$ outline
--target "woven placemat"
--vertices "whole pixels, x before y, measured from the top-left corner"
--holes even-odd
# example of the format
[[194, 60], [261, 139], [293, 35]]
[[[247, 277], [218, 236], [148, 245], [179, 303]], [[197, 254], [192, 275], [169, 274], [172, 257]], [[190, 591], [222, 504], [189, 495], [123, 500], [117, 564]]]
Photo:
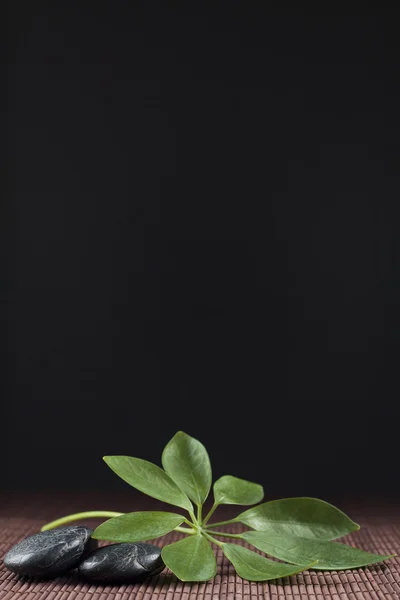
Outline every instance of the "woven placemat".
[[[287, 578], [265, 583], [249, 583], [237, 576], [225, 557], [218, 552], [218, 573], [212, 581], [202, 584], [184, 584], [167, 570], [155, 577], [139, 584], [118, 586], [92, 585], [82, 582], [75, 573], [49, 581], [40, 581], [21, 578], [7, 571], [1, 561], [0, 574], [0, 600], [170, 600], [174, 599], [189, 600], [237, 599], [242, 600], [268, 599], [275, 600], [323, 600], [377, 600], [400, 599], [400, 558], [396, 557], [387, 563], [367, 568], [349, 571], [327, 572], [311, 571]], [[79, 510], [106, 508], [113, 510], [130, 511], [156, 507], [141, 499], [90, 494], [21, 494], [3, 494], [0, 498], [0, 554], [1, 560], [10, 547], [24, 537], [38, 531], [43, 523], [57, 517]], [[372, 552], [387, 554], [400, 551], [400, 509], [394, 504], [352, 505], [350, 509], [341, 503], [341, 508], [346, 508], [354, 519], [361, 523], [361, 531], [347, 537], [346, 542]], [[161, 545], [179, 538], [179, 534], [171, 534], [153, 543]], [[229, 530], [233, 532], [241, 530], [238, 525]], [[91, 526], [98, 525], [97, 521], [90, 521]]]

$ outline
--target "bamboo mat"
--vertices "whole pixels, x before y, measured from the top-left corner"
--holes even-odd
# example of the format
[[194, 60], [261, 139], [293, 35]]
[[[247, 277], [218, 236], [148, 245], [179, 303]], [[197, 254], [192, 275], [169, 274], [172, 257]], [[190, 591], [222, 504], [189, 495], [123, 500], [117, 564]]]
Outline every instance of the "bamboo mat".
[[[75, 573], [49, 581], [30, 580], [16, 576], [5, 569], [2, 560], [8, 549], [23, 537], [37, 532], [45, 522], [66, 514], [80, 510], [101, 509], [128, 511], [159, 508], [165, 509], [166, 505], [155, 504], [142, 497], [89, 494], [3, 494], [0, 499], [0, 600], [206, 600], [254, 600], [258, 599], [279, 600], [379, 600], [400, 599], [400, 556], [380, 565], [350, 571], [328, 572], [309, 571], [292, 577], [265, 583], [249, 583], [237, 576], [225, 557], [218, 553], [218, 574], [212, 581], [201, 584], [185, 584], [179, 581], [167, 570], [155, 577], [144, 582], [132, 585], [90, 585], [80, 580]], [[361, 531], [347, 537], [346, 542], [372, 552], [387, 554], [395, 552], [400, 553], [400, 505], [374, 504], [367, 506], [347, 505], [342, 502], [339, 506], [350, 513], [351, 517], [361, 524]], [[153, 543], [160, 545], [179, 538], [179, 534], [171, 534]], [[85, 522], [90, 526], [95, 526], [100, 522], [92, 520]], [[221, 510], [221, 516], [231, 516], [229, 510], [224, 514]], [[240, 530], [240, 526], [230, 528], [234, 532]]]

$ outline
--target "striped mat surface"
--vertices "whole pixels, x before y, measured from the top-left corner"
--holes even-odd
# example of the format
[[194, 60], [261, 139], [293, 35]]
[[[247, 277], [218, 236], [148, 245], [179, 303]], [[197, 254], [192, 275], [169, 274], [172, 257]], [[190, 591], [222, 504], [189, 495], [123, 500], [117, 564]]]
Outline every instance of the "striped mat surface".
[[[218, 573], [212, 581], [201, 584], [183, 584], [166, 569], [159, 575], [142, 583], [127, 585], [90, 585], [80, 580], [75, 573], [49, 581], [40, 581], [21, 578], [5, 570], [2, 560], [8, 549], [24, 537], [37, 532], [44, 523], [60, 516], [82, 510], [106, 509], [124, 512], [128, 511], [152, 509], [164, 510], [169, 508], [159, 503], [155, 504], [144, 496], [96, 493], [21, 493], [0, 494], [0, 600], [176, 600], [215, 600], [253, 600], [257, 599], [280, 600], [377, 600], [400, 599], [400, 557], [396, 557], [387, 563], [367, 568], [348, 571], [328, 572], [309, 571], [292, 577], [264, 583], [250, 583], [237, 576], [225, 557], [218, 552]], [[368, 551], [387, 554], [396, 552], [400, 555], [400, 505], [393, 501], [358, 505], [344, 501], [336, 504], [362, 525], [360, 531], [347, 537], [344, 541]], [[179, 538], [179, 534], [171, 534], [153, 543], [161, 545]], [[221, 517], [229, 518], [232, 513], [221, 511]], [[96, 526], [100, 521], [86, 521], [89, 526]], [[234, 526], [228, 531], [235, 532], [240, 531], [240, 526]]]

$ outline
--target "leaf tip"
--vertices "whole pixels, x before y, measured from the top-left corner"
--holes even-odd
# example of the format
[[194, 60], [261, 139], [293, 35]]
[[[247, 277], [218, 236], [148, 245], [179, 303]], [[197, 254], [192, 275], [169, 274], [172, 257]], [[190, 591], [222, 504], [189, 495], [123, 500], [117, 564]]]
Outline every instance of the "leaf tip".
[[186, 436], [185, 432], [184, 432], [180, 430], [174, 434], [168, 443], [165, 447], [162, 453], [163, 458], [165, 453], [169, 448], [170, 444], [178, 439], [183, 436]]

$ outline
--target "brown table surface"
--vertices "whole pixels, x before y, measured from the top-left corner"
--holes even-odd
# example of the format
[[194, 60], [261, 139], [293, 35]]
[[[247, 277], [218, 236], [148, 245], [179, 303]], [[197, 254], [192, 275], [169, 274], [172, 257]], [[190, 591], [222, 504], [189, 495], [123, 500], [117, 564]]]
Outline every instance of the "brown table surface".
[[[201, 584], [185, 584], [179, 581], [167, 570], [154, 578], [139, 584], [118, 586], [92, 585], [79, 580], [75, 573], [49, 581], [37, 581], [19, 577], [6, 570], [2, 562], [0, 568], [0, 600], [128, 600], [173, 599], [192, 600], [233, 599], [254, 600], [260, 598], [279, 600], [323, 599], [342, 600], [377, 600], [400, 599], [400, 557], [396, 557], [388, 562], [367, 568], [348, 571], [328, 572], [310, 571], [292, 577], [265, 583], [250, 583], [237, 576], [227, 560], [218, 552], [218, 573], [212, 581]], [[2, 559], [9, 548], [24, 537], [37, 532], [45, 522], [66, 514], [83, 510], [107, 509], [121, 512], [148, 509], [165, 509], [168, 505], [157, 504], [143, 496], [96, 493], [21, 493], [0, 494], [0, 558]], [[368, 551], [387, 554], [400, 552], [400, 505], [393, 501], [373, 501], [358, 503], [354, 501], [335, 502], [362, 526], [360, 531], [347, 537], [345, 541]], [[224, 511], [219, 509], [218, 519], [234, 515], [230, 507]], [[162, 537], [163, 544], [179, 537], [179, 533]], [[89, 520], [86, 524], [96, 526], [100, 521]], [[153, 543], [161, 544], [160, 540]]]

